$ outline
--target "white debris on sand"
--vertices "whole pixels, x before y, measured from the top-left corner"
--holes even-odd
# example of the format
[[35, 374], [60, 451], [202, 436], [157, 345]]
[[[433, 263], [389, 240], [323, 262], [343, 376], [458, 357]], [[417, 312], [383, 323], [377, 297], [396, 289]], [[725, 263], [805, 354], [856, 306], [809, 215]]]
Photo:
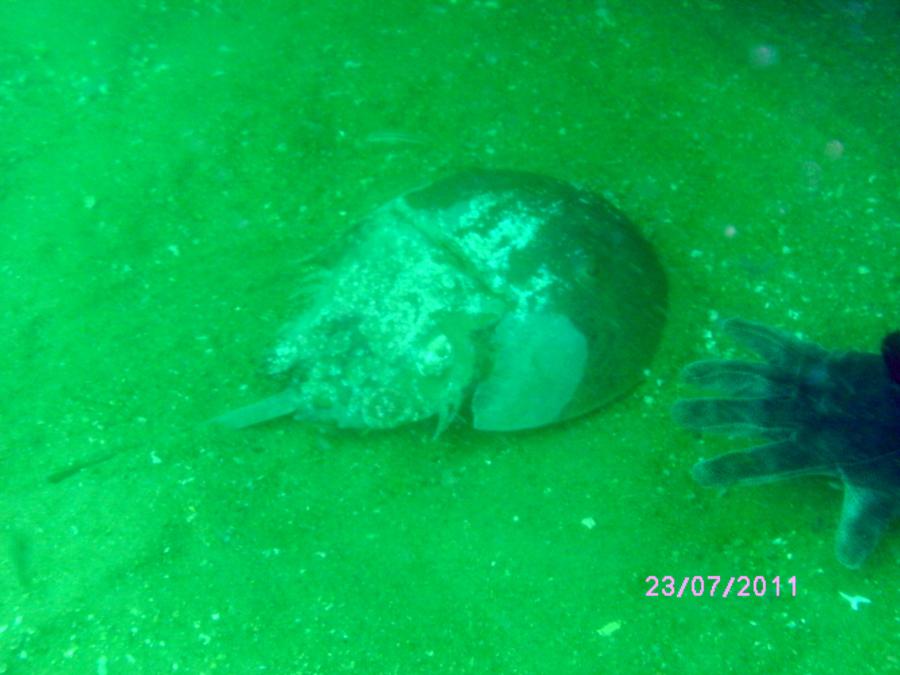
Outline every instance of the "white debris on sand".
[[863, 596], [857, 595], [852, 596], [842, 592], [839, 592], [839, 595], [850, 604], [851, 609], [857, 612], [861, 604], [871, 604], [872, 601], [870, 599]]
[[606, 624], [601, 628], [597, 629], [597, 634], [602, 637], [608, 637], [612, 635], [619, 630], [622, 626], [622, 622], [617, 620], [615, 621], [611, 621]]

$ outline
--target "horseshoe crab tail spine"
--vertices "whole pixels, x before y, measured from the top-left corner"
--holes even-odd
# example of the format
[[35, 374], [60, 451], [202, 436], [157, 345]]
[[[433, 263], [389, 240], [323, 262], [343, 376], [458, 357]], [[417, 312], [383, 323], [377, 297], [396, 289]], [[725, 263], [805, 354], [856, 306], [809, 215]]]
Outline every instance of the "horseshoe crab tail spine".
[[259, 424], [281, 417], [293, 414], [297, 409], [297, 401], [295, 395], [289, 389], [280, 393], [244, 407], [227, 412], [211, 420], [211, 422], [235, 429], [240, 429]]

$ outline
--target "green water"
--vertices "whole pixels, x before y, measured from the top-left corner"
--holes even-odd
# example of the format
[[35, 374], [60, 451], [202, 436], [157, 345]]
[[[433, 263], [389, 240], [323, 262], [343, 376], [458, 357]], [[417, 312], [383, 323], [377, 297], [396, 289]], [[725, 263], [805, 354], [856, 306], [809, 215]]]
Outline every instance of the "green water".
[[[882, 333], [899, 325], [900, 14], [897, 2], [388, 0], [384, 2], [5, 1], [0, 6], [0, 285], [3, 416], [0, 445], [0, 673], [567, 673], [900, 672], [900, 529], [895, 525], [860, 572], [843, 569], [832, 554], [841, 493], [826, 480], [808, 479], [716, 495], [692, 484], [689, 466], [735, 444], [694, 438], [669, 422], [669, 405], [685, 391], [676, 376], [686, 362], [732, 349], [713, 332], [716, 317], [737, 315], [802, 333], [829, 347], [874, 350]], [[291, 316], [305, 259], [389, 197], [465, 166], [521, 168], [577, 182], [616, 201], [653, 243], [670, 276], [670, 319], [647, 383], [604, 411], [565, 425], [525, 434], [477, 434], [459, 423], [432, 441], [432, 425], [369, 434], [333, 431], [287, 422], [240, 432], [208, 427], [204, 420], [275, 389], [257, 367], [281, 324]], [[796, 576], [797, 598], [647, 598], [647, 575]], [[854, 611], [839, 593], [871, 599]]]

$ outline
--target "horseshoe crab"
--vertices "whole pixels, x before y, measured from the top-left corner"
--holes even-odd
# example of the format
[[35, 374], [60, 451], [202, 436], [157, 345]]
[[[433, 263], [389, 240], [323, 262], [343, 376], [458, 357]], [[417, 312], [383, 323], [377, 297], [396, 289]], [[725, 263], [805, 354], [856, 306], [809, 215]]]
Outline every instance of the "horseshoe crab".
[[605, 200], [553, 178], [516, 171], [473, 170], [459, 173], [393, 199], [366, 218], [337, 243], [338, 254], [321, 259], [323, 275], [310, 290], [308, 305], [284, 330], [269, 360], [270, 372], [288, 379], [281, 393], [220, 416], [216, 421], [238, 429], [288, 415], [301, 420], [323, 421], [350, 428], [388, 428], [436, 417], [439, 433], [460, 411], [478, 431], [509, 431], [541, 427], [589, 412], [620, 396], [638, 383], [657, 346], [665, 319], [667, 282], [653, 249], [626, 217]]

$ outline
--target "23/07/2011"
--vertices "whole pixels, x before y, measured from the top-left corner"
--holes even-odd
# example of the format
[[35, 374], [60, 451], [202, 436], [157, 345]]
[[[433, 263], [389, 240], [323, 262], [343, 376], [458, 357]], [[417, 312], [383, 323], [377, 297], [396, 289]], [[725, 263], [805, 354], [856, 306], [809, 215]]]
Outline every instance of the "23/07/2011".
[[[776, 597], [786, 596], [797, 597], [797, 586], [796, 575], [783, 580], [779, 575], [768, 580], [763, 576], [752, 577], [745, 575], [723, 577], [719, 575], [699, 575], [682, 577], [679, 584], [673, 575], [660, 576], [651, 575], [646, 577], [645, 582], [649, 587], [644, 597], [672, 597], [681, 598], [686, 596], [693, 597], [764, 597], [768, 592]], [[724, 591], [718, 592], [724, 579]]]

